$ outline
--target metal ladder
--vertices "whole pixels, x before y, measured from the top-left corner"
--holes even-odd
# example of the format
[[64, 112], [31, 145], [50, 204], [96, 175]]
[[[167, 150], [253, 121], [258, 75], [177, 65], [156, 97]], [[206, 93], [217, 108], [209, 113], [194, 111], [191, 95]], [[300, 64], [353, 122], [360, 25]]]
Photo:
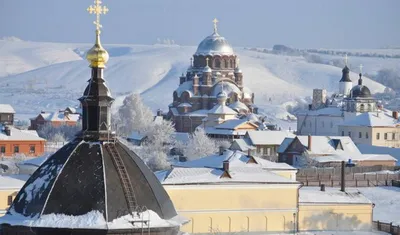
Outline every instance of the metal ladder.
[[127, 171], [121, 157], [118, 152], [114, 144], [105, 144], [105, 147], [107, 151], [111, 154], [113, 161], [114, 164], [118, 172], [119, 177], [122, 183], [124, 193], [126, 201], [127, 201], [128, 207], [131, 213], [135, 212], [140, 213], [140, 211], [137, 211], [137, 202], [131, 182], [127, 173]]

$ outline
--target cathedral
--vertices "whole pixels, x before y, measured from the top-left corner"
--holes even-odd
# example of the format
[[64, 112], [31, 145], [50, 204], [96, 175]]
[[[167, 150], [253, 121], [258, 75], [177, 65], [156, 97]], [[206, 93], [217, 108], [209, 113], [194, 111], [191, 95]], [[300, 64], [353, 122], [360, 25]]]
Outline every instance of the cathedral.
[[218, 102], [217, 97], [219, 93], [224, 92], [227, 96], [226, 105], [240, 114], [257, 113], [257, 107], [253, 106], [254, 100], [254, 94], [247, 88], [243, 84], [243, 74], [239, 66], [239, 60], [233, 49], [229, 44], [225, 38], [218, 33], [217, 26], [218, 21], [214, 18], [214, 32], [200, 43], [195, 53], [191, 59], [191, 64], [186, 73], [179, 78], [179, 86], [173, 93], [173, 102], [169, 106], [169, 111], [168, 115], [174, 123], [175, 127], [178, 132], [193, 132], [197, 126], [201, 124], [208, 113]]

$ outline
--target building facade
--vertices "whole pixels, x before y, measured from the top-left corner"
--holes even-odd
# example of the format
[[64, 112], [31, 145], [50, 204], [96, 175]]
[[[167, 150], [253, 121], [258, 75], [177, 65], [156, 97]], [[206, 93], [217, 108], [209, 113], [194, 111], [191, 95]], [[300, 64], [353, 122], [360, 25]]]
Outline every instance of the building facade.
[[74, 126], [78, 124], [78, 123], [81, 119], [81, 114], [77, 112], [74, 108], [67, 107], [65, 110], [61, 110], [54, 112], [48, 112], [42, 111], [39, 115], [34, 118], [30, 119], [31, 124], [29, 128], [31, 130], [37, 130], [40, 126], [49, 124], [55, 127], [57, 127], [63, 125]]
[[180, 77], [179, 86], [173, 93], [173, 102], [169, 106], [169, 112], [168, 117], [173, 121], [178, 132], [191, 132], [202, 123], [202, 119], [207, 116], [207, 111], [213, 108], [218, 102], [217, 95], [223, 91], [227, 94], [227, 105], [238, 113], [246, 113], [257, 112], [257, 107], [253, 106], [254, 100], [254, 95], [248, 88], [244, 87], [243, 78], [243, 74], [239, 66], [238, 59], [234, 51], [225, 38], [218, 33], [216, 22], [214, 22], [214, 33], [203, 40], [199, 45], [191, 60], [191, 64], [186, 73]]
[[13, 125], [14, 123], [14, 119], [15, 111], [11, 105], [7, 104], [0, 104], [0, 124], [7, 125]]
[[12, 126], [6, 126], [0, 125], [0, 156], [11, 157], [16, 155], [21, 154], [28, 156], [39, 156], [43, 155], [45, 146], [46, 140], [38, 136], [37, 132], [33, 130], [21, 130], [16, 128]]

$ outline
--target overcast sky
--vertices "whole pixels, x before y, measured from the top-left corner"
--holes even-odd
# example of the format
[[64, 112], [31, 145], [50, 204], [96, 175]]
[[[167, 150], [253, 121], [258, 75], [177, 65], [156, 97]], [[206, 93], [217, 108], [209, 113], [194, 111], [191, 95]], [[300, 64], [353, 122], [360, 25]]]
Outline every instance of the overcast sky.
[[[197, 45], [203, 38], [211, 33], [213, 28], [212, 21], [215, 16], [219, 19], [219, 32], [234, 46], [270, 47], [275, 44], [285, 44], [291, 46], [303, 48], [378, 48], [386, 46], [400, 46], [400, 0], [197, 0], [103, 0], [110, 10], [109, 14], [102, 18], [103, 30], [102, 39], [103, 43], [140, 44], [154, 44], [158, 38], [167, 38], [175, 40], [179, 45]], [[94, 2], [90, 0], [0, 0], [0, 37], [9, 36], [15, 36], [24, 40], [37, 41], [64, 42], [92, 42], [94, 28], [93, 24], [94, 16], [87, 13], [86, 8]]]

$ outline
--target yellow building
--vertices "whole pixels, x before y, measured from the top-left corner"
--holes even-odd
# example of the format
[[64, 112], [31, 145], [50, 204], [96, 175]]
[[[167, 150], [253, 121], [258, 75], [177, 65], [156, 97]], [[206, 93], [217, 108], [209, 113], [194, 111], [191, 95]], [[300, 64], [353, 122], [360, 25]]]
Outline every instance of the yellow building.
[[[259, 158], [246, 155], [238, 151], [232, 151], [226, 150], [221, 154], [177, 164], [170, 170], [162, 171], [156, 173], [172, 200], [179, 214], [191, 221], [182, 227], [182, 231], [192, 233], [229, 232], [290, 232], [302, 230], [318, 230], [334, 228], [334, 223], [338, 225], [341, 230], [369, 229], [372, 221], [372, 203], [360, 194], [356, 193], [332, 192], [328, 191], [322, 192], [315, 188], [301, 189], [301, 185], [290, 173], [298, 171], [285, 163], [275, 163]], [[342, 219], [348, 221], [348, 223], [342, 223]], [[355, 198], [358, 203], [351, 202]]]
[[355, 144], [365, 144], [377, 146], [391, 147], [400, 148], [400, 123], [398, 119], [398, 112], [393, 111], [392, 113], [386, 109], [382, 111], [363, 113], [353, 118], [348, 121], [339, 124], [338, 129], [340, 135], [345, 136], [350, 136]]
[[11, 204], [17, 193], [22, 187], [25, 183], [25, 182], [29, 177], [30, 176], [22, 175], [16, 175], [4, 176], [0, 175], [0, 216], [3, 216], [6, 212], [6, 211]]

